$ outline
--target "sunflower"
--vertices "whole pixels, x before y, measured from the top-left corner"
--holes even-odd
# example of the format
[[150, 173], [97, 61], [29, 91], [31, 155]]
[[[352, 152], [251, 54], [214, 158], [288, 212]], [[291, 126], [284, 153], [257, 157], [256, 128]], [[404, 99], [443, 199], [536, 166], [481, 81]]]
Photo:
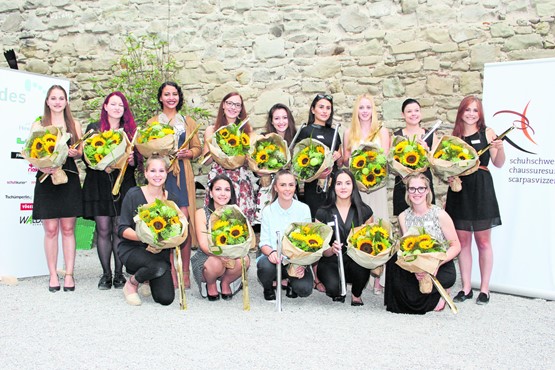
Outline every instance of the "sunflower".
[[405, 140], [406, 141], [402, 141], [395, 146], [395, 153], [398, 154], [403, 153], [403, 152], [405, 148], [408, 144], [409, 143]]
[[178, 216], [175, 216], [170, 219], [170, 224], [173, 225], [180, 224], [180, 221]]
[[271, 144], [267, 146], [266, 149], [268, 152], [272, 152], [276, 150], [276, 146], [273, 144]]
[[142, 210], [139, 214], [139, 216], [142, 220], [146, 220], [150, 217], [150, 213], [149, 211], [145, 209], [146, 210]]
[[220, 130], [219, 133], [222, 138], [226, 139], [230, 134], [229, 130], [226, 128], [224, 128]]
[[377, 181], [377, 179], [375, 175], [371, 172], [366, 175], [363, 175], [361, 179], [363, 184], [368, 187], [376, 185]]
[[437, 151], [434, 155], [434, 159], [435, 158], [437, 159], [442, 157], [445, 153], [443, 150], [441, 150]]
[[39, 152], [35, 150], [32, 149], [30, 152], [31, 159], [32, 158], [39, 158]]
[[375, 226], [370, 230], [370, 234], [373, 236], [376, 236], [377, 234], [381, 234], [383, 238], [388, 238], [389, 236], [389, 235], [388, 231], [384, 228], [380, 226]]
[[416, 238], [419, 243], [421, 242], [430, 241], [432, 240], [431, 236], [427, 234], [421, 234]]
[[398, 155], [394, 155], [393, 158], [394, 160], [400, 163], [400, 157]]
[[148, 142], [155, 140], [159, 138], [161, 138], [156, 135], [153, 135], [148, 138]]
[[306, 225], [302, 226], [302, 232], [305, 234], [310, 234], [312, 231], [310, 226], [309, 225]]
[[305, 236], [305, 240], [308, 245], [312, 248], [321, 248], [323, 243], [323, 240], [321, 236], [317, 234], [310, 234]]
[[325, 154], [325, 150], [323, 146], [319, 145], [316, 147], [316, 151], [321, 154]]
[[99, 162], [105, 157], [102, 154], [96, 153], [94, 154], [94, 158], [97, 164]]
[[117, 145], [121, 142], [121, 136], [120, 134], [116, 132], [113, 136], [112, 135], [109, 141]]
[[290, 237], [294, 240], [300, 241], [304, 241], [305, 239], [304, 235], [298, 232], [292, 232], [290, 235]]
[[427, 240], [425, 241], [421, 241], [419, 244], [419, 248], [425, 250], [431, 249], [434, 245], [433, 241], [431, 240]]
[[385, 169], [382, 167], [378, 167], [380, 166], [376, 167], [375, 167], [372, 172], [378, 177], [381, 177], [385, 175]]
[[357, 243], [356, 248], [366, 253], [371, 254], [372, 250], [373, 250], [372, 245], [372, 240], [368, 238], [363, 238], [357, 241]]
[[246, 133], [242, 133], [241, 136], [241, 144], [244, 146], [249, 146], [250, 142], [250, 138]]
[[230, 236], [234, 238], [237, 238], [243, 235], [244, 231], [242, 226], [240, 225], [235, 225], [231, 227], [229, 231]]
[[91, 145], [96, 148], [101, 147], [105, 145], [105, 141], [99, 134], [91, 139]]
[[225, 227], [229, 225], [229, 221], [219, 220], [217, 221], [216, 221], [212, 228], [213, 230], [217, 230]]
[[387, 248], [386, 244], [382, 242], [378, 241], [374, 243], [373, 248], [373, 252], [375, 252], [375, 256], [376, 255], [386, 250]]
[[44, 135], [43, 138], [44, 143], [49, 143], [47, 142], [55, 143], [57, 138], [56, 137], [55, 135], [47, 133], [47, 134]]
[[412, 167], [417, 165], [420, 159], [420, 155], [418, 152], [414, 151], [409, 151], [402, 159], [402, 164], [407, 166]]
[[108, 139], [112, 137], [114, 133], [112, 130], [109, 130], [102, 132], [101, 136], [106, 139]]
[[375, 160], [377, 156], [377, 153], [374, 151], [368, 150], [370, 151], [366, 151], [365, 153], [367, 157], [368, 162], [371, 162]]
[[459, 158], [457, 159], [463, 160], [467, 160], [471, 159], [471, 156], [468, 154], [464, 152], [460, 152], [457, 157]]
[[46, 151], [50, 154], [52, 154], [54, 152], [55, 144], [56, 143], [48, 142], [47, 142], [44, 147]]
[[232, 147], [236, 147], [239, 143], [239, 139], [236, 135], [232, 134], [230, 134], [226, 140], [227, 144]]
[[162, 217], [158, 216], [154, 218], [153, 218], [149, 224], [147, 225], [150, 227], [152, 227], [157, 234], [159, 233], [166, 227], [167, 223]]
[[417, 240], [413, 237], [407, 237], [403, 242], [401, 246], [401, 249], [405, 251], [410, 251], [414, 248], [416, 241]]
[[165, 135], [170, 135], [174, 134], [174, 130], [170, 128], [163, 128], [162, 131]]
[[355, 156], [352, 161], [352, 167], [356, 169], [362, 169], [366, 164], [366, 160], [364, 156], [361, 155]]
[[264, 150], [259, 152], [258, 152], [256, 156], [256, 162], [260, 164], [260, 163], [264, 163], [268, 161], [269, 157], [268, 153]]
[[31, 148], [31, 150], [33, 150], [37, 152], [41, 151], [43, 149], [44, 145], [43, 140], [42, 142], [41, 138], [36, 138], [33, 142]]
[[223, 233], [216, 237], [216, 244], [222, 246], [220, 245], [225, 245], [227, 242], [227, 236]]
[[301, 167], [307, 167], [310, 162], [310, 158], [305, 154], [300, 154], [297, 159], [297, 164]]

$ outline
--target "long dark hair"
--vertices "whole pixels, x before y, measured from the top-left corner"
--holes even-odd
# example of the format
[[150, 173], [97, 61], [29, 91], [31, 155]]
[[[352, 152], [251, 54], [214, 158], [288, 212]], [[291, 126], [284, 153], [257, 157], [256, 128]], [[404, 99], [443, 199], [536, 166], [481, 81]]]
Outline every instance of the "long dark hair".
[[454, 136], [461, 138], [463, 137], [464, 130], [464, 126], [463, 115], [465, 111], [469, 105], [475, 102], [478, 110], [479, 118], [477, 122], [477, 127], [479, 132], [486, 128], [482, 103], [481, 100], [474, 96], [466, 96], [461, 102], [458, 108], [456, 119], [452, 134]]
[[[228, 99], [233, 96], [238, 96], [241, 100], [241, 110], [237, 118], [237, 123], [246, 119], [247, 115], [243, 99], [241, 95], [237, 92], [231, 92], [224, 96], [224, 97], [220, 103], [217, 114], [216, 119], [214, 126], [214, 131], [215, 131], [224, 126], [228, 124], [224, 111], [224, 105], [227, 100]], [[243, 126], [243, 132], [249, 134], [252, 132], [252, 128], [248, 122]]]
[[[227, 182], [230, 186], [231, 192], [231, 196], [229, 201], [228, 204], [233, 205], [231, 204], [236, 204], [237, 200], [235, 191], [233, 183], [228, 176], [227, 176], [223, 174], [219, 174], [213, 178], [208, 185], [208, 192], [212, 191], [215, 183], [220, 180], [223, 180]], [[208, 205], [209, 210], [214, 211], [215, 209], [214, 200], [209, 194], [209, 198]]]
[[277, 131], [273, 124], [273, 115], [277, 110], [282, 109], [286, 111], [288, 119], [288, 127], [285, 132], [284, 137], [285, 141], [290, 145], [297, 131], [295, 125], [295, 121], [292, 114], [290, 110], [285, 104], [278, 103], [271, 107], [269, 111], [265, 128], [265, 133], [277, 133]]
[[315, 116], [313, 112], [312, 111], [315, 107], [318, 101], [322, 100], [323, 99], [328, 101], [331, 105], [331, 111], [330, 116], [326, 122], [325, 123], [326, 127], [330, 127], [332, 126], [334, 110], [333, 105], [333, 99], [331, 95], [325, 94], [317, 94], [313, 100], [310, 106], [309, 112], [308, 123], [309, 125], [314, 123], [315, 121]]
[[168, 82], [165, 82], [159, 87], [157, 97], [158, 101], [160, 105], [161, 109], [163, 109], [163, 104], [160, 100], [163, 90], [166, 86], [171, 86], [175, 88], [176, 88], [179, 97], [179, 101], [176, 107], [177, 112], [178, 110], [179, 112], [183, 105], [183, 99], [184, 99], [182, 90], [180, 86], [175, 82], [171, 81], [166, 81]]
[[41, 121], [41, 125], [45, 127], [52, 125], [51, 110], [47, 103], [47, 102], [52, 91], [57, 89], [62, 91], [64, 95], [66, 101], [66, 105], [63, 113], [66, 131], [70, 133], [71, 135], [70, 143], [73, 144], [78, 140], [76, 128], [76, 123], [72, 115], [69, 105], [68, 96], [66, 90], [62, 86], [58, 85], [52, 85], [48, 90], [46, 96], [44, 106], [44, 112]]
[[340, 169], [334, 174], [329, 190], [329, 194], [327, 199], [327, 203], [322, 208], [328, 209], [334, 206], [337, 200], [337, 196], [335, 191], [335, 187], [338, 176], [342, 174], [347, 174], [350, 178], [352, 182], [353, 186], [351, 197], [351, 205], [355, 207], [356, 218], [358, 221], [358, 226], [362, 225], [367, 220], [363, 218], [365, 214], [368, 214], [371, 209], [368, 205], [363, 202], [359, 191], [357, 185], [356, 180], [352, 172], [347, 169]]
[[123, 93], [116, 91], [109, 94], [102, 105], [102, 109], [100, 117], [100, 130], [105, 131], [110, 130], [110, 126], [107, 112], [104, 106], [108, 104], [109, 101], [112, 96], [118, 96], [122, 101], [124, 107], [124, 111], [123, 115], [120, 119], [120, 125], [124, 130], [129, 138], [132, 139], [137, 127], [132, 113], [129, 107], [128, 102]]

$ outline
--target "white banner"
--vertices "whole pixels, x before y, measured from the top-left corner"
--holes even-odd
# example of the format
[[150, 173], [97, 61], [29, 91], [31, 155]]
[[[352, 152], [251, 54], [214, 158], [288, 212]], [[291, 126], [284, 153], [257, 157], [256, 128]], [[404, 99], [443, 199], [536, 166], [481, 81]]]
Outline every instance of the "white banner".
[[[503, 225], [492, 230], [492, 239], [494, 255], [494, 264], [490, 290], [532, 297], [555, 300], [555, 123], [553, 90], [555, 86], [555, 59], [547, 59], [485, 64], [483, 97], [486, 125], [493, 128], [498, 135], [514, 124], [518, 127], [507, 135], [515, 146], [505, 141], [506, 162], [501, 169], [489, 165], [493, 177]], [[476, 251], [474, 254], [472, 281], [475, 287], [479, 286], [479, 265]]]
[[[0, 201], [0, 231], [2, 238], [0, 245], [0, 275], [10, 275], [18, 277], [24, 277], [48, 274], [44, 250], [44, 233], [41, 221], [32, 219], [32, 212], [35, 178], [37, 169], [24, 160], [19, 155], [29, 134], [30, 128], [35, 119], [43, 114], [47, 90], [53, 85], [61, 85], [69, 93], [69, 84], [68, 80], [7, 69], [0, 69], [0, 110], [4, 119], [0, 144], [4, 167], [0, 174], [0, 183], [3, 190]], [[58, 266], [62, 260], [60, 243], [59, 259]]]

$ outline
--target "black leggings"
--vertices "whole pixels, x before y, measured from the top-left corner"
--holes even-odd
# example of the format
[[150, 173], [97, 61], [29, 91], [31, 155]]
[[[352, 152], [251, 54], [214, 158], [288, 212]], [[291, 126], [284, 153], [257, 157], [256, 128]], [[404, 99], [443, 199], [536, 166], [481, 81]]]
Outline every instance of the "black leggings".
[[[318, 279], [322, 282], [326, 289], [326, 294], [331, 297], [339, 297], [341, 292], [340, 289], [340, 281], [338, 269], [338, 258], [335, 254], [329, 257], [323, 257], [318, 261], [317, 273]], [[360, 297], [364, 288], [369, 280], [370, 274], [370, 270], [360, 266], [350, 258], [347, 254], [343, 254], [343, 258], [346, 283], [352, 283], [351, 293], [356, 297]]]
[[104, 274], [112, 275], [111, 268], [111, 257], [114, 256], [115, 270], [116, 273], [121, 273], [123, 267], [117, 252], [117, 247], [120, 241], [117, 231], [118, 225], [117, 216], [112, 217], [110, 216], [95, 216], [97, 235], [97, 251]]
[[[313, 287], [313, 276], [310, 267], [306, 268], [304, 276], [301, 279], [289, 276], [287, 272], [287, 266], [282, 266], [282, 279], [289, 279], [289, 283], [296, 294], [301, 297], [307, 297], [312, 293]], [[277, 269], [275, 264], [271, 263], [266, 255], [262, 255], [257, 263], [257, 275], [264, 289], [273, 289], [273, 283], [277, 278]], [[281, 285], [281, 282], [277, 283]]]
[[136, 247], [129, 255], [125, 264], [128, 273], [134, 275], [136, 281], [142, 283], [149, 281], [153, 299], [154, 301], [163, 305], [169, 305], [174, 301], [175, 295], [174, 287], [171, 272], [171, 267], [167, 252], [163, 251], [158, 254], [153, 254], [142, 248]]

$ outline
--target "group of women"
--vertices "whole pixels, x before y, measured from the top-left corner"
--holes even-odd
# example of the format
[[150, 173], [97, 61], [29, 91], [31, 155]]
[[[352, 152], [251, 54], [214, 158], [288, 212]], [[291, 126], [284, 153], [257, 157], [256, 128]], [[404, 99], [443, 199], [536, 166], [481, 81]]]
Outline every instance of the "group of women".
[[[371, 275], [375, 273], [374, 292], [379, 295], [384, 287], [377, 273], [360, 266], [345, 253], [346, 239], [351, 228], [389, 217], [386, 187], [370, 193], [359, 192], [353, 173], [341, 166], [348, 166], [351, 153], [362, 143], [373, 141], [387, 153], [391, 142], [388, 130], [378, 123], [375, 103], [370, 95], [362, 95], [356, 100], [350, 126], [346, 129], [342, 141], [333, 125], [333, 99], [331, 95], [317, 94], [310, 105], [307, 124], [297, 133], [293, 117], [287, 105], [277, 104], [270, 109], [264, 132], [280, 134], [290, 146], [307, 137], [316, 138], [330, 148], [334, 165], [319, 177], [331, 179], [329, 191], [322, 193], [317, 180], [304, 184], [304, 196], [300, 196], [296, 177], [285, 168], [274, 175], [271, 184], [260, 188], [269, 195], [259, 196], [256, 176], [245, 165], [231, 171], [214, 162], [208, 176], [208, 187], [203, 207], [195, 209], [195, 187], [191, 161], [209, 153], [208, 143], [219, 128], [245, 120], [247, 115], [242, 96], [235, 92], [227, 94], [219, 105], [215, 123], [204, 131], [204, 148], [195, 133], [185, 148], [181, 147], [186, 137], [195, 131], [196, 123], [190, 118], [179, 113], [183, 103], [183, 92], [175, 82], [166, 82], [159, 87], [158, 96], [162, 112], [149, 120], [167, 123], [173, 127], [180, 148], [175, 155], [178, 161], [170, 168], [167, 158], [155, 154], [145, 160], [136, 151], [127, 158], [129, 169], [126, 173], [118, 196], [112, 196], [111, 190], [120, 170], [108, 167], [104, 172], [87, 168], [82, 190], [74, 159], [82, 156], [82, 144], [70, 150], [63, 168], [69, 176], [66, 184], [55, 185], [49, 180], [36, 182], [33, 218], [42, 219], [45, 232], [45, 248], [50, 274], [49, 291], [61, 290], [57, 269], [58, 233], [61, 229], [65, 264], [64, 291], [74, 291], [75, 238], [74, 233], [76, 217], [82, 216], [96, 220], [98, 234], [97, 249], [103, 272], [98, 289], [122, 288], [127, 302], [133, 305], [141, 304], [141, 295], [151, 295], [156, 302], [166, 305], [173, 303], [176, 278], [169, 252], [159, 250], [140, 242], [134, 230], [134, 218], [138, 206], [159, 199], [172, 199], [190, 220], [188, 238], [181, 247], [185, 286], [190, 287], [189, 266], [202, 294], [211, 301], [232, 299], [240, 284], [241, 261], [215, 256], [208, 248], [208, 223], [211, 213], [228, 204], [236, 204], [251, 223], [260, 223], [260, 241], [256, 263], [265, 300], [275, 300], [275, 286], [282, 284], [291, 298], [308, 296], [315, 289], [326, 293], [333, 301], [344, 302], [346, 297], [341, 294], [337, 257], [342, 254], [346, 281], [351, 284], [351, 305], [362, 306], [361, 294]], [[434, 205], [433, 183], [430, 172], [395, 179], [393, 209], [403, 233], [412, 226], [424, 226], [436, 239], [449, 241], [450, 246], [436, 276], [446, 289], [455, 284], [454, 258], [458, 255], [463, 288], [454, 299], [459, 302], [472, 298], [470, 278], [472, 264], [471, 243], [473, 233], [478, 246], [481, 275], [481, 284], [477, 304], [489, 302], [489, 280], [492, 268], [491, 228], [501, 223], [492, 180], [487, 167], [490, 161], [499, 168], [505, 160], [502, 143], [491, 129], [485, 126], [481, 101], [474, 97], [467, 97], [460, 103], [453, 133], [478, 150], [491, 143], [491, 149], [482, 156], [478, 172], [462, 177], [462, 192], [448, 192], [445, 210]], [[284, 267], [281, 281], [276, 281], [278, 265], [276, 231], [283, 233], [290, 223], [316, 221], [330, 223], [336, 216], [339, 231], [316, 266], [298, 267], [292, 277]], [[424, 313], [433, 309], [442, 309], [444, 304], [435, 288], [430, 295], [418, 292], [418, 281], [424, 276], [405, 271], [395, 264], [395, 256], [386, 265], [384, 304], [389, 312]], [[81, 135], [81, 127], [72, 117], [64, 88], [53, 85], [47, 93], [43, 119], [36, 124], [61, 127], [72, 134], [68, 144], [75, 143]], [[119, 91], [106, 96], [99, 121], [87, 127], [99, 131], [122, 128], [131, 140], [137, 128], [125, 97]], [[428, 131], [421, 127], [420, 103], [408, 98], [401, 107], [406, 126], [393, 134], [417, 139], [424, 147], [431, 148], [436, 138], [435, 133], [422, 140]], [[135, 169], [144, 171], [147, 184], [137, 187], [133, 173]], [[40, 169], [38, 175], [54, 173], [55, 168]], [[249, 135], [254, 131], [247, 122], [242, 129]], [[191, 260], [191, 244], [199, 247]], [[123, 274], [123, 265], [131, 276], [126, 280]], [[113, 275], [111, 268], [112, 255], [115, 267]]]

